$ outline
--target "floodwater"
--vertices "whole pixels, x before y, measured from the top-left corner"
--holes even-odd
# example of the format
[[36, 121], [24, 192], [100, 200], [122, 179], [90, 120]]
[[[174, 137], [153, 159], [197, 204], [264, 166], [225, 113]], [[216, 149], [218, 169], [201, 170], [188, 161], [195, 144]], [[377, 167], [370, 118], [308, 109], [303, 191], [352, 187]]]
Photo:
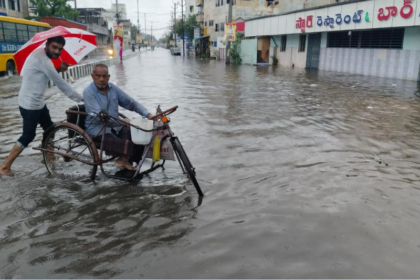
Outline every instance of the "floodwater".
[[[151, 110], [159, 104], [165, 109], [177, 104], [181, 108], [172, 115], [172, 128], [180, 138], [197, 171], [197, 176], [205, 194], [203, 201], [199, 200], [194, 188], [175, 163], [169, 163], [165, 171], [157, 170], [138, 183], [128, 183], [102, 178], [97, 182], [63, 181], [49, 177], [37, 151], [28, 148], [14, 166], [15, 178], [0, 178], [0, 278], [417, 278], [420, 274], [420, 150], [420, 87], [414, 82], [320, 72], [253, 66], [227, 67], [221, 62], [170, 56], [168, 50], [156, 49], [110, 67], [111, 80]], [[16, 96], [8, 94], [1, 99], [0, 157], [4, 158], [20, 134], [21, 125]], [[73, 104], [55, 88], [47, 90], [47, 103], [55, 121], [65, 119], [64, 111]], [[75, 82], [74, 87], [80, 92], [92, 81], [87, 77]]]

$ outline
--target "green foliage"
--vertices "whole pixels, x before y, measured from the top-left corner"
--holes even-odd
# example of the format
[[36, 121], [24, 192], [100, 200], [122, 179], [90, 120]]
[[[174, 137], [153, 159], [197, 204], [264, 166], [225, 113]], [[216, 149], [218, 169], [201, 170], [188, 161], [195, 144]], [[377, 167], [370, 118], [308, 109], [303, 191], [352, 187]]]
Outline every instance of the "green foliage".
[[131, 27], [131, 40], [135, 42], [136, 41], [136, 37], [138, 30], [137, 26], [133, 25]]
[[35, 9], [36, 19], [39, 19], [46, 16], [50, 16], [63, 17], [72, 20], [76, 20], [80, 13], [75, 10], [69, 5], [67, 4], [66, 0], [29, 0], [34, 5]]
[[[184, 21], [184, 32], [189, 35], [189, 39], [191, 42], [194, 37], [194, 29], [199, 26], [196, 19], [196, 15], [191, 15], [185, 20]], [[178, 35], [181, 39], [183, 34], [182, 25], [182, 21], [177, 21], [175, 27], [175, 31]]]
[[273, 61], [273, 65], [278, 65], [278, 61], [277, 57], [273, 55], [272, 57]]
[[237, 32], [236, 35], [236, 39], [233, 43], [232, 41], [232, 46], [229, 51], [230, 58], [231, 62], [231, 64], [238, 65], [242, 64], [242, 60], [240, 56], [241, 48], [241, 36], [239, 32]]

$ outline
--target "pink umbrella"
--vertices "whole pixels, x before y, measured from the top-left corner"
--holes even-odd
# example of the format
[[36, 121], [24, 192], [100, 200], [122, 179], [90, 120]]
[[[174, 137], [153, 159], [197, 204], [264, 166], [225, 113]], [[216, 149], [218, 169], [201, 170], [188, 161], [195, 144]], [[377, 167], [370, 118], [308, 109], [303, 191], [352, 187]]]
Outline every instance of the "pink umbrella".
[[52, 59], [55, 67], [58, 68], [62, 61], [67, 63], [70, 65], [74, 65], [80, 62], [80, 60], [97, 47], [96, 39], [96, 35], [81, 29], [58, 26], [47, 31], [38, 33], [22, 47], [19, 51], [14, 54], [14, 58], [16, 62], [18, 72], [20, 75], [27, 58], [31, 55], [34, 50], [45, 47], [47, 39], [52, 37], [61, 36], [65, 38], [66, 42], [64, 49], [59, 59]]

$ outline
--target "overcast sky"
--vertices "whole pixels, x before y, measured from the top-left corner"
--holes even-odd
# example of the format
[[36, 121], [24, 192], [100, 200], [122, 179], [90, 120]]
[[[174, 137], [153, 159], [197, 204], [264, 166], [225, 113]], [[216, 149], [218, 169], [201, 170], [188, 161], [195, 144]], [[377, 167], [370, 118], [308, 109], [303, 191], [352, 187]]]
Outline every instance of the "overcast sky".
[[[165, 32], [164, 28], [168, 26], [171, 19], [170, 13], [173, 6], [172, 0], [138, 0], [139, 6], [139, 13], [154, 13], [155, 15], [152, 14], [146, 15], [147, 23], [147, 33], [150, 34], [150, 29], [151, 25], [150, 21], [154, 21], [153, 24], [153, 35], [158, 39], [163, 36]], [[111, 4], [117, 2], [114, 0], [77, 0], [77, 4], [78, 8], [99, 7], [106, 9], [111, 8]], [[127, 16], [131, 21], [132, 23], [137, 24], [137, 0], [118, 0], [118, 4], [126, 4], [127, 10]], [[140, 24], [142, 32], [144, 32], [144, 15], [140, 14]], [[178, 5], [177, 9], [180, 13], [181, 10], [179, 6]]]

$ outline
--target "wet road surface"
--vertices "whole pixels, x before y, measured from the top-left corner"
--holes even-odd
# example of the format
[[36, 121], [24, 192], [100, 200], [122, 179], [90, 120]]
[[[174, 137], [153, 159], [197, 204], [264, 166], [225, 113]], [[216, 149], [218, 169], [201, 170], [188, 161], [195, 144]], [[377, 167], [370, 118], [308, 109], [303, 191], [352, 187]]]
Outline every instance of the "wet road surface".
[[[420, 273], [418, 262], [420, 255], [420, 121], [419, 86], [412, 82], [320, 72], [251, 66], [227, 67], [220, 62], [171, 57], [168, 50], [158, 49], [127, 60], [110, 68], [111, 79], [152, 111], [159, 104], [165, 109], [177, 104], [181, 107], [172, 117], [172, 128], [180, 138], [197, 171], [197, 176], [206, 196], [200, 205], [196, 192], [175, 163], [170, 163], [165, 171], [157, 170], [137, 184], [103, 179], [97, 182], [63, 181], [48, 177], [40, 155], [28, 148], [14, 166], [15, 178], [0, 178], [0, 277], [5, 278], [350, 278], [416, 278]], [[21, 121], [17, 108], [17, 98], [13, 97], [1, 98], [0, 157], [4, 158], [20, 134]], [[64, 111], [73, 104], [55, 88], [48, 89], [48, 105], [54, 120], [65, 119]], [[75, 82], [74, 86], [80, 93], [92, 80], [87, 77]]]

